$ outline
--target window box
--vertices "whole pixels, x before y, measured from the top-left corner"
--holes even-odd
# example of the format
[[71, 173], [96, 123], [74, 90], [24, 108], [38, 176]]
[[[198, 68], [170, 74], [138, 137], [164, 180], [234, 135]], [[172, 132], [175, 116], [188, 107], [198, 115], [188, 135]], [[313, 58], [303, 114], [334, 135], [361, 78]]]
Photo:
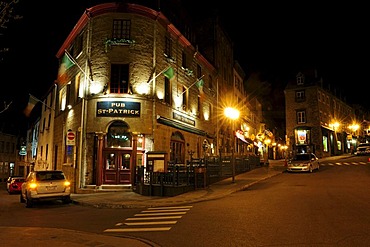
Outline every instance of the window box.
[[131, 45], [135, 43], [135, 40], [123, 39], [118, 39], [114, 38], [112, 39], [106, 39], [105, 44], [105, 49], [107, 52], [108, 48], [109, 48], [114, 45]]

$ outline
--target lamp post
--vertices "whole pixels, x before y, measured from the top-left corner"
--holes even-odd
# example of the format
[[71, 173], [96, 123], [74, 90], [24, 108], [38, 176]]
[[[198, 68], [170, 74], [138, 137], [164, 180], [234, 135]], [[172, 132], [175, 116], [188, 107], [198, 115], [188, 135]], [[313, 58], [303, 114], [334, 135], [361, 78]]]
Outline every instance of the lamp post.
[[349, 126], [349, 128], [351, 131], [350, 139], [349, 137], [347, 137], [350, 142], [350, 148], [351, 154], [354, 154], [355, 150], [355, 148], [354, 144], [356, 144], [357, 136], [357, 130], [361, 127], [358, 124], [354, 123], [353, 124]]
[[235, 120], [239, 118], [240, 113], [237, 109], [230, 107], [228, 107], [224, 109], [224, 114], [232, 123], [232, 146], [231, 150], [232, 154], [232, 161], [231, 159], [232, 167], [232, 183], [236, 182], [235, 181], [235, 149], [234, 151], [235, 145]]

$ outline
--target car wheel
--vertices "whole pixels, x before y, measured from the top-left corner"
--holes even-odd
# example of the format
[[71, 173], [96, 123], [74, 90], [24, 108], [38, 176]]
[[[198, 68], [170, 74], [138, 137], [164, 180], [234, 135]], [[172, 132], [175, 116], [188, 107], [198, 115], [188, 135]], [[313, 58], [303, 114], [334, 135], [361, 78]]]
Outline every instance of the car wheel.
[[26, 207], [28, 208], [32, 208], [33, 207], [33, 203], [32, 199], [29, 199], [26, 195]]
[[64, 198], [63, 197], [62, 201], [64, 204], [68, 204], [71, 203], [71, 199], [70, 196], [68, 196]]
[[309, 172], [312, 173], [313, 171], [313, 169], [311, 165], [309, 168]]
[[20, 203], [24, 203], [25, 201], [22, 195], [22, 193], [21, 191], [20, 198]]

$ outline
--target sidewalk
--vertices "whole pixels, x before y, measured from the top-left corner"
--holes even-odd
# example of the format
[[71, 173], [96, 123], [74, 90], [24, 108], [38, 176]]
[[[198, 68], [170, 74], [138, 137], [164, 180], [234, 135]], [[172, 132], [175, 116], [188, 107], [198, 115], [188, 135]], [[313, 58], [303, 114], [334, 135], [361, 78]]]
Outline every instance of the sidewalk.
[[[234, 184], [231, 177], [210, 185], [206, 188], [202, 188], [172, 197], [144, 196], [131, 191], [127, 192], [105, 192], [85, 194], [71, 194], [72, 201], [76, 204], [87, 206], [91, 206], [99, 208], [140, 208], [166, 206], [172, 206], [181, 205], [220, 198], [238, 191], [244, 190], [254, 184], [282, 173], [286, 170], [284, 158], [279, 160], [269, 160], [269, 167], [259, 167], [247, 172], [235, 176]], [[351, 154], [344, 154], [340, 156], [334, 156], [320, 159], [321, 162], [334, 159], [351, 157]]]
[[233, 183], [231, 177], [210, 185], [206, 188], [202, 188], [172, 197], [144, 196], [131, 191], [127, 192], [105, 192], [85, 194], [72, 194], [71, 196], [73, 203], [87, 206], [91, 206], [99, 208], [140, 208], [166, 206], [172, 206], [181, 205], [208, 200], [217, 199], [238, 191], [243, 190], [258, 182], [280, 174], [285, 171], [284, 160], [269, 160], [269, 167], [259, 167], [247, 172], [237, 175]]

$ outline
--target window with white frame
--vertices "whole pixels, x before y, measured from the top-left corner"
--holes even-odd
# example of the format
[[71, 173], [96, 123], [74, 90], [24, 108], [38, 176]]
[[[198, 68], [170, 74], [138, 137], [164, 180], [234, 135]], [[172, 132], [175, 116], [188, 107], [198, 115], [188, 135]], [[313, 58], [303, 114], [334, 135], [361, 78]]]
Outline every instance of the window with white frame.
[[303, 85], [304, 83], [304, 75], [301, 73], [299, 73], [296, 78], [297, 82], [297, 85]]
[[297, 114], [297, 122], [298, 124], [305, 123], [306, 123], [306, 111], [304, 110], [299, 110], [301, 111], [297, 111], [296, 116]]
[[295, 101], [297, 102], [301, 102], [305, 101], [305, 90], [298, 90], [300, 91], [296, 91], [295, 94]]

